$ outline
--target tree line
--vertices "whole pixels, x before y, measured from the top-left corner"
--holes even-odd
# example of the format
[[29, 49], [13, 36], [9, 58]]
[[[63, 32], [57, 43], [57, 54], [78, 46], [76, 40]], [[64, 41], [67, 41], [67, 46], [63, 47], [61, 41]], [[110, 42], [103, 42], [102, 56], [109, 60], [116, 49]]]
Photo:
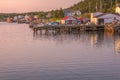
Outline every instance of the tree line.
[[[81, 0], [79, 3], [75, 4], [72, 6], [66, 9], [70, 10], [74, 10], [72, 11], [79, 10], [81, 11], [83, 15], [87, 13], [95, 12], [95, 11], [110, 12], [115, 12], [115, 10], [116, 4], [120, 3], [120, 0]], [[29, 15], [30, 17], [34, 17], [32, 16], [36, 15], [40, 18], [47, 18], [45, 19], [52, 18], [57, 18], [58, 19], [64, 17], [64, 9], [60, 8], [60, 9], [48, 11], [47, 12], [43, 11], [34, 12], [22, 13], [8, 13], [10, 14], [6, 13], [1, 13], [0, 16], [0, 21], [3, 20], [5, 20], [6, 17], [12, 17], [20, 15], [24, 15], [22, 16]]]
[[76, 4], [75, 4], [69, 8], [68, 9], [76, 10], [80, 10], [83, 14], [85, 13], [89, 13], [97, 11], [108, 12], [115, 12], [116, 3], [117, 4], [119, 4], [120, 2], [120, 0], [82, 0], [82, 1]]

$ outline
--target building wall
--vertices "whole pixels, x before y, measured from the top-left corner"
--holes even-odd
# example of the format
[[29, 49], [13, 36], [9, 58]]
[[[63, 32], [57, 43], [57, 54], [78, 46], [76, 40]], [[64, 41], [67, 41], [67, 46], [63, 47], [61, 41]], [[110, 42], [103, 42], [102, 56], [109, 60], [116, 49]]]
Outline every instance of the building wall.
[[65, 20], [61, 20], [61, 24], [65, 24]]
[[69, 10], [71, 11], [68, 10], [66, 11], [64, 11], [64, 16], [74, 16], [75, 12], [74, 14], [74, 11]]
[[98, 19], [96, 18], [91, 18], [91, 22], [95, 24], [98, 24]]
[[104, 23], [109, 23], [114, 22], [114, 19], [104, 19]]
[[11, 19], [9, 18], [7, 18], [7, 22], [10, 23], [11, 21]]
[[104, 13], [99, 12], [94, 12], [96, 13], [91, 13], [91, 16], [90, 21], [93, 23], [97, 24], [98, 22], [98, 21], [95, 17]]
[[81, 11], [77, 10], [78, 11], [68, 10], [64, 10], [64, 16], [74, 16], [76, 13], [78, 17], [79, 16], [81, 15]]
[[113, 22], [120, 21], [120, 16], [112, 14], [107, 14], [98, 18], [99, 19], [104, 19], [104, 23], [109, 23]]
[[96, 24], [98, 24], [98, 19], [96, 17], [94, 20], [94, 24], [98, 25]]
[[94, 22], [94, 17], [92, 12], [91, 15], [90, 21], [93, 22]]
[[119, 14], [120, 14], [120, 7], [116, 7], [116, 11], [115, 12]]

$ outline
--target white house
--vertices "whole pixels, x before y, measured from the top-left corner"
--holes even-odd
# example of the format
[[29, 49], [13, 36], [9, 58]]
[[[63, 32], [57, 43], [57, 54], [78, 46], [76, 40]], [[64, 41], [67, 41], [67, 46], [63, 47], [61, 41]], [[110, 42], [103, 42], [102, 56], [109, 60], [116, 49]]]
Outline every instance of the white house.
[[25, 15], [25, 20], [29, 19], [30, 17], [31, 16]]
[[76, 14], [78, 16], [79, 16], [81, 15], [81, 11], [77, 10], [78, 11], [68, 10], [64, 10], [63, 13], [64, 11], [64, 16], [72, 16], [72, 17]]
[[25, 17], [22, 15], [18, 15], [18, 19], [23, 19]]
[[33, 16], [35, 17], [33, 18], [38, 19], [38, 16], [36, 15]]
[[17, 21], [18, 17], [16, 16], [14, 16], [13, 20], [16, 21]]
[[64, 11], [64, 16], [74, 16], [75, 15], [74, 11], [70, 10], [64, 10], [63, 13]]
[[61, 19], [61, 24], [77, 24], [77, 19], [73, 17], [69, 16], [65, 16], [65, 17]]
[[82, 14], [81, 11], [78, 10], [74, 12], [78, 15], [76, 16], [80, 16]]
[[[109, 23], [116, 22], [120, 21], [120, 15], [119, 14], [111, 13], [100, 13], [98, 14], [93, 16], [92, 14], [91, 17], [91, 22], [95, 23], [96, 24], [104, 24]], [[93, 12], [93, 14], [94, 14], [94, 13]]]
[[91, 13], [91, 16], [90, 21], [94, 23], [96, 22], [96, 18], [95, 17], [104, 13], [100, 12], [94, 12], [96, 13]]

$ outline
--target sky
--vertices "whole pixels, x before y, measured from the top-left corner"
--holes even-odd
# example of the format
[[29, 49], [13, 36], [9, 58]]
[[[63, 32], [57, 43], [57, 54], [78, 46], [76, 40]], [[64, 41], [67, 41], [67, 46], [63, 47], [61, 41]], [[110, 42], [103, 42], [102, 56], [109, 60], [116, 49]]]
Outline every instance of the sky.
[[53, 9], [66, 8], [71, 6], [76, 3], [80, 1], [81, 0], [0, 0], [0, 13], [19, 13], [26, 12], [41, 11], [48, 11]]

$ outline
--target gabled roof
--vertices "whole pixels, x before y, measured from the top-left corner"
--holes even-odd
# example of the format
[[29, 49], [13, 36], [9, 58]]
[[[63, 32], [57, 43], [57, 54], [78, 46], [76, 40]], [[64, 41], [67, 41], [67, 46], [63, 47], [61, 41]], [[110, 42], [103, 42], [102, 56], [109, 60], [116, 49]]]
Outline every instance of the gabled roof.
[[115, 15], [120, 16], [119, 14], [115, 13], [105, 13], [101, 14], [97, 16], [94, 17], [97, 18], [108, 14], [112, 14]]
[[62, 20], [66, 20], [70, 18], [72, 19], [76, 19], [76, 18], [69, 16], [64, 16], [66, 17], [62, 18]]
[[62, 20], [65, 20], [71, 17], [69, 16], [64, 16], [66, 17], [62, 18]]
[[79, 18], [76, 20], [80, 20], [80, 21], [84, 19], [85, 18]]
[[94, 12], [93, 15], [93, 17], [95, 17], [104, 13], [100, 12]]

